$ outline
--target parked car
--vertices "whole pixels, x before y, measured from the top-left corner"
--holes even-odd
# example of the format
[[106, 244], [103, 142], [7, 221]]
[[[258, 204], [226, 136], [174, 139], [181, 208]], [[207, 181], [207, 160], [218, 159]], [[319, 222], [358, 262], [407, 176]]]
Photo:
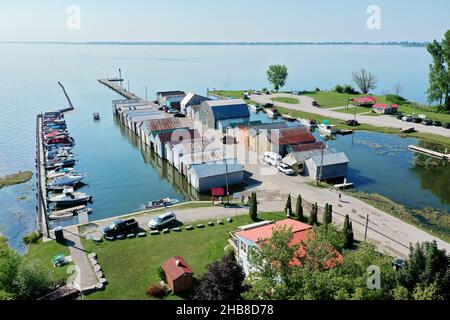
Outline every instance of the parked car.
[[413, 119], [411, 115], [407, 115], [402, 117], [402, 121], [408, 122], [412, 122], [413, 120]]
[[293, 175], [295, 174], [294, 170], [293, 170], [287, 165], [283, 163], [279, 163], [277, 167], [278, 170], [283, 173], [287, 175]]
[[178, 112], [180, 113], [176, 113], [172, 116], [179, 118], [184, 118], [187, 116], [185, 114]]
[[320, 105], [317, 101], [313, 101], [312, 104], [312, 105], [316, 107], [320, 107]]
[[122, 220], [120, 219], [113, 222], [108, 226], [103, 229], [103, 235], [106, 237], [115, 237], [121, 235], [126, 235], [135, 232], [139, 227], [138, 222], [134, 219]]
[[263, 156], [263, 160], [270, 165], [275, 166], [276, 166], [281, 162], [282, 158], [279, 154], [272, 152], [264, 152], [262, 158]]
[[444, 128], [449, 129], [450, 129], [450, 123], [444, 123], [443, 126]]
[[422, 124], [425, 125], [429, 126], [433, 124], [433, 121], [428, 119], [426, 119], [422, 121]]
[[179, 113], [179, 111], [175, 109], [170, 109], [166, 112], [170, 114], [175, 114]]
[[177, 218], [175, 213], [173, 212], [168, 212], [164, 214], [162, 214], [153, 219], [149, 221], [148, 226], [151, 229], [157, 229], [170, 223], [174, 221], [176, 221]]
[[419, 117], [414, 117], [413, 120], [414, 123], [422, 123], [423, 121], [423, 119]]
[[359, 124], [357, 120], [353, 120], [353, 119], [351, 120], [347, 120], [346, 123], [347, 125], [352, 126], [358, 126]]
[[274, 106], [274, 104], [272, 103], [266, 103], [264, 106], [264, 108], [273, 108]]
[[163, 107], [159, 107], [158, 110], [163, 111], [166, 109]]
[[435, 126], [441, 127], [442, 125], [443, 124], [439, 121], [434, 121], [433, 124]]

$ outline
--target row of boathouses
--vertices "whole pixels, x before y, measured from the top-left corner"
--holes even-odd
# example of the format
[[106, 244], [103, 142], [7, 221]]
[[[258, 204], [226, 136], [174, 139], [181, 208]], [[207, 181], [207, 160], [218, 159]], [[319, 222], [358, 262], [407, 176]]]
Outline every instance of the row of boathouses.
[[232, 149], [237, 144], [247, 152], [259, 155], [269, 151], [282, 155], [284, 163], [301, 171], [314, 178], [331, 179], [345, 177], [349, 162], [345, 154], [330, 150], [321, 142], [317, 142], [307, 126], [299, 123], [289, 124], [283, 121], [267, 123], [260, 121], [252, 121], [248, 104], [243, 99], [232, 99], [214, 100], [197, 94], [176, 90], [157, 93], [155, 101], [151, 102], [139, 99], [117, 100], [113, 101], [113, 114], [146, 145], [183, 175], [192, 186], [200, 192], [208, 192], [213, 188], [229, 186], [243, 183], [244, 177], [244, 168], [235, 152], [228, 152], [229, 145], [222, 138], [227, 137], [232, 138]]

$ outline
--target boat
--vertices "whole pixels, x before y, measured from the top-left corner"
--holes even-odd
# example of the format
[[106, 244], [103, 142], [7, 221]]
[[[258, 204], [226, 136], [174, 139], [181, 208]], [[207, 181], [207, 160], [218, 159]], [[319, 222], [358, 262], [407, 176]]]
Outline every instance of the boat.
[[57, 178], [52, 181], [47, 185], [47, 189], [52, 190], [62, 190], [67, 186], [74, 186], [82, 182], [82, 180], [87, 176], [83, 175], [68, 174], [62, 177], [58, 178]]
[[49, 170], [55, 169], [61, 167], [70, 167], [74, 165], [76, 160], [70, 157], [66, 157], [68, 158], [56, 158], [48, 161], [48, 162], [46, 165], [46, 169]]
[[69, 151], [63, 150], [59, 150], [61, 151], [54, 151], [46, 152], [46, 155], [47, 159], [51, 160], [52, 159], [59, 158], [68, 157], [72, 156], [72, 153]]
[[63, 190], [63, 194], [53, 196], [49, 198], [49, 202], [54, 203], [58, 206], [72, 206], [80, 204], [84, 204], [92, 200], [92, 196], [89, 195], [85, 193], [80, 192], [76, 192], [71, 188], [66, 188]]
[[48, 171], [47, 174], [47, 178], [50, 179], [54, 179], [62, 177], [68, 174], [74, 174], [75, 170], [73, 167], [68, 167], [66, 168], [57, 168], [53, 170]]
[[98, 113], [94, 113], [93, 115], [93, 119], [96, 120], [100, 120], [100, 114]]
[[165, 207], [173, 205], [179, 202], [177, 199], [165, 198], [162, 199], [150, 202], [146, 205], [146, 207], [147, 209], [151, 209]]
[[317, 124], [315, 120], [311, 119], [297, 119], [301, 124], [312, 128], [317, 127]]
[[268, 109], [267, 112], [267, 116], [270, 118], [275, 118], [279, 116], [279, 113], [277, 109]]
[[318, 130], [322, 133], [329, 135], [332, 135], [337, 133], [337, 130], [335, 126], [327, 123], [323, 123], [318, 125]]
[[254, 105], [250, 104], [249, 106], [252, 111], [257, 112], [263, 110], [263, 108], [262, 107], [258, 105]]
[[78, 206], [61, 210], [55, 210], [49, 213], [48, 218], [51, 220], [57, 220], [68, 219], [76, 215], [87, 214], [92, 214], [93, 210], [90, 208], [88, 208], [84, 205], [80, 206]]
[[290, 115], [284, 115], [283, 114], [282, 119], [289, 122], [293, 122], [297, 120], [296, 119]]
[[400, 133], [411, 133], [415, 132], [415, 128], [413, 127], [409, 127], [407, 128], [402, 128], [398, 129], [400, 130]]

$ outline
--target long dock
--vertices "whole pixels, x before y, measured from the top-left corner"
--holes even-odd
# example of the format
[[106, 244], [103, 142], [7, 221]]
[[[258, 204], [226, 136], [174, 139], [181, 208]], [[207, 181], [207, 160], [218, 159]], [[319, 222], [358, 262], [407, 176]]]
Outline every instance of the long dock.
[[115, 83], [117, 81], [115, 80], [103, 79], [99, 79], [98, 82], [106, 86], [117, 93], [128, 99], [141, 99], [141, 98], [123, 88]]
[[421, 153], [435, 157], [442, 159], [445, 159], [450, 161], [450, 154], [444, 153], [439, 152], [431, 150], [421, 147], [413, 145], [409, 145], [408, 147], [413, 151]]
[[43, 135], [43, 122], [42, 115], [38, 115], [37, 117], [36, 140], [37, 144], [36, 149], [36, 165], [37, 187], [37, 226], [39, 231], [46, 237], [50, 237], [49, 227], [48, 223], [47, 206], [46, 178], [44, 142]]

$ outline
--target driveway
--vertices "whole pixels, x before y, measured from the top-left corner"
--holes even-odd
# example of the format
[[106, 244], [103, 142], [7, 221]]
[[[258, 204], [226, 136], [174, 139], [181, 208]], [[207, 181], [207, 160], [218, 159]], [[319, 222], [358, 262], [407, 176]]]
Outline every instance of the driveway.
[[[272, 103], [272, 98], [279, 97], [294, 97], [300, 100], [299, 104], [293, 104], [283, 103], [275, 101], [275, 106], [283, 107], [284, 108], [316, 114], [326, 117], [334, 118], [342, 120], [353, 120], [355, 115], [338, 112], [331, 110], [313, 106], [314, 99], [310, 97], [301, 95], [295, 95], [279, 93], [280, 94], [266, 95], [251, 95], [250, 99], [260, 104]], [[357, 120], [361, 123], [379, 127], [389, 127], [398, 129], [401, 128], [406, 129], [404, 128], [414, 127], [416, 131], [420, 132], [429, 133], [446, 137], [450, 137], [450, 130], [442, 127], [426, 126], [421, 124], [411, 123], [406, 123], [391, 116], [384, 115], [376, 116], [371, 116], [357, 115]]]

